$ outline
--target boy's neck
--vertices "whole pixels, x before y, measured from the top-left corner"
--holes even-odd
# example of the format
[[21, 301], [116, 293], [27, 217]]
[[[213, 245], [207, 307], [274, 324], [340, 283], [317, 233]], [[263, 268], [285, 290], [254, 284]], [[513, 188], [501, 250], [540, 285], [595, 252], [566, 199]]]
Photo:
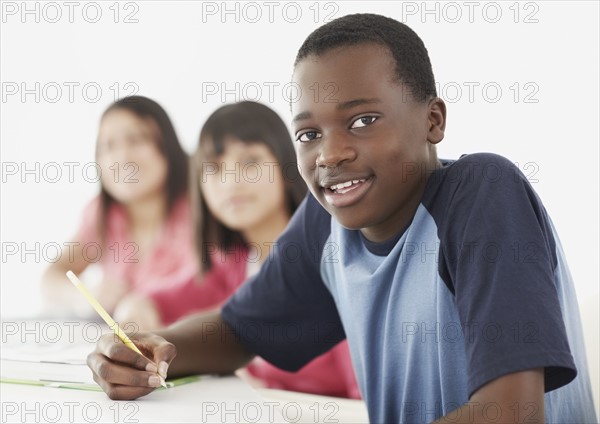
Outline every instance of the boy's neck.
[[415, 188], [408, 201], [404, 203], [398, 211], [384, 223], [374, 226], [360, 229], [363, 236], [371, 242], [378, 243], [382, 243], [393, 238], [406, 229], [412, 220], [417, 210], [422, 198], [430, 176], [438, 169], [442, 167], [441, 163], [435, 156], [430, 164], [427, 168], [427, 172], [423, 173], [419, 183]]

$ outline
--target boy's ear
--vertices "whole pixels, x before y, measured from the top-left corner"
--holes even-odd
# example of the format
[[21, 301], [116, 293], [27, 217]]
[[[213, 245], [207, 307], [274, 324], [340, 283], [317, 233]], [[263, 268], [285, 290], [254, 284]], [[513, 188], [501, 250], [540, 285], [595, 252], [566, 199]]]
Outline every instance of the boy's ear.
[[439, 143], [444, 138], [444, 134], [446, 122], [446, 107], [444, 102], [441, 98], [437, 97], [429, 102], [428, 116], [429, 128], [427, 139], [430, 143], [435, 144]]

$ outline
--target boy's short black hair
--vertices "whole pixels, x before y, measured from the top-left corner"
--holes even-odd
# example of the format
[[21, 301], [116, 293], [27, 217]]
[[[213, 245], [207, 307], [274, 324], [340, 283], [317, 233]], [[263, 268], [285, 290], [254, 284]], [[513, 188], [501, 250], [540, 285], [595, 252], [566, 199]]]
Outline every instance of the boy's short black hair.
[[300, 61], [311, 54], [320, 55], [334, 48], [373, 42], [388, 48], [396, 63], [396, 74], [400, 82], [406, 85], [414, 99], [418, 101], [424, 101], [437, 96], [435, 81], [430, 60], [424, 43], [414, 31], [404, 24], [391, 18], [375, 14], [351, 14], [336, 19], [318, 28], [308, 36], [298, 51], [294, 66]]

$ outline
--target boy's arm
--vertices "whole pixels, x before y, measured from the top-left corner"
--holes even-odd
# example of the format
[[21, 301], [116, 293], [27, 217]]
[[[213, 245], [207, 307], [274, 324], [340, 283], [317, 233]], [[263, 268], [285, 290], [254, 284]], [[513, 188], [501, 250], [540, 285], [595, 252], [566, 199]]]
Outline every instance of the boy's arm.
[[544, 372], [543, 367], [504, 375], [484, 385], [473, 394], [468, 403], [435, 421], [433, 424], [492, 423], [544, 423]]
[[[469, 332], [465, 339], [468, 400], [461, 408], [448, 413], [438, 422], [544, 422], [544, 393], [569, 384], [577, 375], [562, 314], [559, 294], [572, 283], [557, 277], [558, 258], [555, 237], [550, 220], [538, 196], [521, 172], [506, 159], [493, 154], [474, 154], [457, 161], [454, 171], [479, 170], [452, 181], [446, 192], [451, 193], [443, 205], [445, 209], [434, 212], [444, 217], [441, 231], [443, 265], [441, 269], [454, 296], [460, 322], [485, 329], [493, 327], [498, 331], [493, 338], [484, 331]], [[486, 177], [484, 169], [498, 170], [494, 178]], [[519, 331], [520, 327], [532, 330], [527, 335]]]
[[[177, 350], [177, 355], [169, 366], [168, 373], [169, 378], [193, 374], [225, 374], [232, 373], [237, 369], [247, 364], [254, 356], [239, 343], [232, 329], [222, 320], [221, 314], [219, 310], [192, 315], [175, 323], [167, 328], [156, 332], [160, 336], [175, 346]], [[163, 358], [157, 358], [159, 362]]]
[[94, 351], [87, 357], [87, 363], [92, 371], [94, 379], [112, 400], [129, 400], [138, 398], [151, 392], [161, 385], [156, 372], [165, 377], [174, 377], [194, 374], [217, 373], [221, 374], [230, 373], [247, 363], [253, 356], [239, 344], [228, 326], [223, 322], [219, 310], [207, 313], [197, 314], [179, 322], [157, 334], [151, 333], [142, 333], [129, 336], [145, 356], [141, 356], [126, 346], [112, 332], [100, 338]]

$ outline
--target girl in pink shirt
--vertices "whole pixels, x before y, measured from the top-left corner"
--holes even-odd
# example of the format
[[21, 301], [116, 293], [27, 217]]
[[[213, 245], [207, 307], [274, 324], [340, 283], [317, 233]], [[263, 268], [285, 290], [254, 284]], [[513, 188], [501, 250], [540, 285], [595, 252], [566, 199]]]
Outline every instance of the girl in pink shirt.
[[[79, 230], [68, 245], [71, 251], [64, 251], [60, 260], [50, 266], [44, 274], [42, 286], [48, 302], [64, 312], [77, 312], [76, 306], [85, 304], [66, 278], [64, 273], [70, 269], [79, 275], [92, 263], [100, 263], [104, 279], [92, 289], [100, 302], [119, 322], [131, 314], [130, 295], [143, 295], [197, 275], [198, 266], [193, 244], [193, 231], [188, 190], [188, 157], [181, 146], [169, 117], [161, 106], [152, 100], [139, 96], [130, 96], [113, 103], [102, 115], [96, 146], [96, 161], [101, 171], [101, 192], [85, 209]], [[149, 318], [140, 324], [148, 329], [158, 325], [158, 320]]]
[[[136, 308], [140, 315], [159, 315], [166, 325], [192, 312], [220, 306], [266, 259], [275, 241], [285, 228], [293, 213], [304, 197], [307, 190], [298, 170], [292, 141], [286, 126], [276, 113], [267, 107], [256, 102], [242, 102], [221, 107], [208, 118], [201, 132], [199, 146], [193, 158], [194, 185], [197, 244], [202, 272], [200, 276], [183, 282], [178, 286], [154, 290], [145, 301], [140, 300]], [[268, 387], [335, 396], [360, 398], [350, 359], [346, 341], [317, 358], [295, 373], [283, 371], [258, 358], [247, 368], [249, 373]]]

